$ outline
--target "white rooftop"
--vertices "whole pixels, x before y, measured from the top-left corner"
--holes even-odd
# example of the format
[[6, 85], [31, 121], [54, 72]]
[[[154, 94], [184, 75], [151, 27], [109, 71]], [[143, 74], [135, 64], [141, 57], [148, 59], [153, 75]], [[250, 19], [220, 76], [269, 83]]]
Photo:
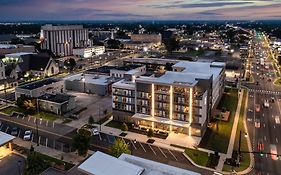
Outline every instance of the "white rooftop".
[[144, 170], [142, 174], [140, 175], [200, 175], [200, 174], [195, 172], [179, 168], [161, 163], [160, 163], [145, 159], [130, 155], [126, 154], [122, 154], [118, 159], [140, 167], [144, 168]]
[[79, 166], [78, 169], [85, 173], [92, 175], [118, 175], [116, 174], [123, 175], [141, 175], [144, 169], [142, 167], [123, 161], [111, 156], [104, 153], [98, 151], [98, 152], [95, 153]]
[[0, 49], [6, 49], [17, 48], [17, 46], [16, 45], [6, 44], [0, 44]]
[[9, 142], [15, 138], [14, 136], [10, 135], [0, 131], [0, 146], [1, 146]]
[[28, 52], [17, 52], [19, 53], [6, 54], [5, 57], [19, 57], [23, 55], [35, 54], [36, 53]]
[[213, 79], [216, 79], [219, 75], [223, 69], [223, 68], [225, 65], [225, 63], [221, 62], [214, 62], [210, 63], [206, 62], [193, 62], [185, 61], [181, 61], [172, 66], [174, 67], [173, 68], [177, 67], [184, 68], [183, 73], [197, 73], [209, 75], [213, 75]]
[[112, 87], [120, 88], [134, 90], [135, 88], [135, 83], [131, 81], [125, 81], [124, 79], [122, 80], [121, 80], [113, 84]]
[[72, 81], [83, 81], [83, 78], [86, 78], [84, 79], [85, 83], [95, 84], [102, 85], [107, 85], [112, 81], [109, 81], [113, 78], [112, 77], [104, 75], [99, 75], [87, 74], [81, 75], [83, 74], [78, 74], [68, 77], [66, 77], [65, 80]]

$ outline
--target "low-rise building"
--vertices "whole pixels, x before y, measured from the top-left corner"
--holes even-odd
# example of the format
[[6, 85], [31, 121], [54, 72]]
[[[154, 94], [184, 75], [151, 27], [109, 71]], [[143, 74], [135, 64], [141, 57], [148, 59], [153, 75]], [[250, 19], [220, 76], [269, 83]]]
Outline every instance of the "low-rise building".
[[71, 95], [64, 94], [60, 93], [55, 93], [57, 94], [44, 94], [44, 95], [39, 97], [38, 100], [38, 102], [40, 110], [44, 110], [45, 111], [54, 113], [60, 115], [62, 115], [74, 109], [75, 109], [76, 105], [75, 100], [75, 96]]
[[31, 53], [35, 52], [35, 47], [31, 45], [24, 45], [20, 44], [16, 45], [6, 44], [0, 44], [0, 55], [10, 54], [12, 53], [27, 52], [31, 52]]
[[63, 93], [65, 90], [64, 81], [57, 79], [51, 78], [47, 78], [49, 79], [44, 79], [39, 81], [33, 82], [23, 85], [16, 87], [15, 92], [15, 99], [16, 99], [22, 96], [37, 98], [47, 93], [54, 94], [59, 93]]
[[160, 34], [133, 34], [129, 37], [131, 37], [131, 41], [134, 42], [149, 43], [153, 43], [157, 45], [161, 45], [162, 41], [162, 35]]
[[92, 46], [94, 47], [80, 48], [74, 48], [73, 51], [73, 55], [81, 58], [90, 58], [95, 55], [100, 55], [104, 53], [105, 51], [105, 46]]

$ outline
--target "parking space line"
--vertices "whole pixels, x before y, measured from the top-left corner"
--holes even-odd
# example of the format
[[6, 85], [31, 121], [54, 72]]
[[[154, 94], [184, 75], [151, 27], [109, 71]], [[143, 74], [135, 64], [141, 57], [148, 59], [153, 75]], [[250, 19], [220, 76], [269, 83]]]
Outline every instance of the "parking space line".
[[23, 115], [22, 119], [23, 121], [25, 117]]
[[21, 132], [21, 131], [20, 129], [17, 137], [19, 137]]
[[39, 136], [38, 142], [40, 145], [41, 136]]
[[160, 148], [159, 146], [158, 148], [162, 154], [163, 154], [166, 159], [167, 157], [164, 153]]
[[172, 152], [168, 149], [168, 150], [173, 157], [174, 157], [177, 162], [178, 160]]
[[29, 115], [28, 120], [29, 123], [31, 117]]
[[40, 125], [41, 125], [43, 120], [41, 118], [40, 121]]
[[54, 128], [55, 127], [55, 123], [54, 121], [52, 127]]
[[146, 151], [142, 144], [140, 143], [142, 142], [138, 142], [144, 151], [145, 153]]
[[19, 117], [19, 115], [17, 115], [17, 120]]
[[47, 137], [46, 140], [46, 146], [47, 148], [48, 139]]
[[5, 132], [7, 133], [7, 132], [9, 128], [9, 126], [7, 127]]
[[48, 127], [48, 119], [46, 122], [46, 127]]
[[153, 149], [150, 144], [147, 144], [153, 152], [156, 156], [157, 155], [155, 151]]
[[131, 139], [130, 141], [135, 149], [136, 150], [137, 149], [135, 145]]
[[106, 136], [108, 143], [111, 143], [107, 134]]
[[36, 123], [36, 118], [34, 118], [34, 123]]
[[55, 139], [53, 143], [53, 147], [55, 150]]
[[32, 134], [31, 138], [31, 142], [33, 142], [34, 136], [34, 134]]
[[3, 126], [2, 124], [0, 127], [0, 130], [2, 130]]

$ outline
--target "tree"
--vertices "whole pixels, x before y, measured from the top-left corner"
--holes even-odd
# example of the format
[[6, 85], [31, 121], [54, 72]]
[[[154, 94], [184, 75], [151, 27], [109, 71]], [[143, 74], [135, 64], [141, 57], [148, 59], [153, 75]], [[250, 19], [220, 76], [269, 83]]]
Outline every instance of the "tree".
[[88, 131], [84, 129], [79, 129], [78, 133], [74, 136], [73, 141], [73, 148], [78, 151], [78, 155], [82, 156], [86, 156], [87, 154], [87, 152], [90, 146], [91, 140], [91, 135], [90, 131]]
[[94, 121], [93, 116], [90, 116], [88, 120], [89, 125], [90, 124], [94, 124]]
[[118, 158], [122, 153], [130, 154], [132, 152], [129, 149], [129, 145], [126, 144], [125, 141], [121, 140], [123, 139], [117, 138], [114, 143], [111, 147], [110, 149], [111, 155]]
[[33, 175], [38, 174], [39, 174], [48, 167], [48, 164], [46, 164], [42, 156], [41, 157], [38, 153], [34, 152], [30, 152], [27, 157], [27, 163], [26, 170], [27, 174]]
[[26, 113], [27, 114], [31, 114], [35, 112], [37, 108], [36, 103], [34, 99], [27, 99], [23, 101], [22, 108], [24, 108], [24, 109]]
[[75, 59], [71, 58], [70, 58], [64, 61], [64, 67], [70, 71], [71, 71], [75, 68], [76, 64], [76, 63]]
[[153, 137], [154, 134], [153, 129], [150, 128], [147, 133], [148, 138], [149, 137]]
[[122, 45], [120, 41], [118, 40], [111, 39], [107, 41], [107, 44], [108, 48], [113, 49], [120, 49]]
[[121, 130], [124, 131], [128, 131], [128, 127], [126, 123], [123, 123], [121, 127]]
[[169, 63], [167, 62], [165, 66], [165, 69], [168, 71], [172, 71], [172, 69], [173, 63]]
[[170, 37], [172, 38], [165, 39], [163, 42], [168, 53], [172, 53], [173, 51], [178, 49], [179, 47], [179, 41], [174, 37]]

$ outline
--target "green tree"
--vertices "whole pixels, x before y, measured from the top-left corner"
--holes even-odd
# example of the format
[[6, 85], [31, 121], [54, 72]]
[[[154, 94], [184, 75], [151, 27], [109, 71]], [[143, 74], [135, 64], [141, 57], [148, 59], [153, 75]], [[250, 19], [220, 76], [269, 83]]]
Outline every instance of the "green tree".
[[39, 174], [49, 166], [45, 163], [45, 162], [43, 158], [38, 154], [36, 152], [32, 152], [28, 154], [27, 159], [26, 174], [30, 175], [34, 175]]
[[122, 131], [128, 131], [128, 127], [126, 123], [122, 123], [121, 128]]
[[153, 137], [154, 134], [153, 129], [150, 128], [147, 133], [148, 138], [149, 137]]
[[64, 67], [70, 71], [71, 71], [75, 68], [76, 64], [76, 63], [75, 59], [71, 58], [70, 58], [64, 61]]
[[90, 146], [91, 140], [91, 135], [90, 131], [88, 131], [84, 129], [79, 129], [78, 133], [74, 136], [73, 141], [73, 148], [79, 152], [77, 153], [81, 156], [86, 156], [87, 154], [87, 152]]
[[132, 152], [129, 149], [129, 145], [126, 144], [125, 141], [121, 140], [123, 139], [117, 138], [114, 143], [111, 147], [110, 149], [111, 155], [118, 158], [122, 153], [130, 154]]
[[170, 37], [172, 38], [165, 39], [163, 42], [168, 53], [171, 53], [179, 48], [179, 41], [174, 37]]
[[107, 47], [111, 49], [120, 49], [122, 46], [121, 42], [118, 40], [111, 39], [107, 41]]
[[90, 124], [94, 124], [94, 121], [93, 116], [90, 116], [88, 120], [89, 125]]

